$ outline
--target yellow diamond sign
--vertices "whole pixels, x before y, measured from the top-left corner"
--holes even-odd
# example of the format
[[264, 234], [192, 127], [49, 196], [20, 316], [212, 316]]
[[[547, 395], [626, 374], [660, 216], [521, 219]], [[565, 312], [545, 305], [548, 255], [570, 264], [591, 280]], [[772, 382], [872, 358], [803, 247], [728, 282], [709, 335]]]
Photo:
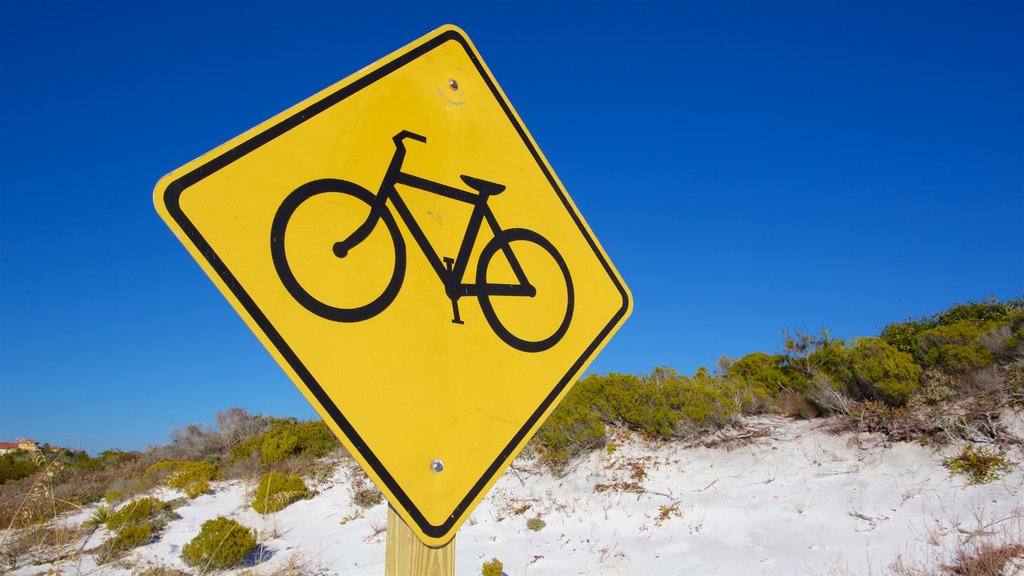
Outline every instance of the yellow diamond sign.
[[631, 311], [630, 293], [467, 37], [455, 27], [443, 27], [162, 178], [154, 194], [158, 212], [417, 535], [428, 545], [444, 545]]

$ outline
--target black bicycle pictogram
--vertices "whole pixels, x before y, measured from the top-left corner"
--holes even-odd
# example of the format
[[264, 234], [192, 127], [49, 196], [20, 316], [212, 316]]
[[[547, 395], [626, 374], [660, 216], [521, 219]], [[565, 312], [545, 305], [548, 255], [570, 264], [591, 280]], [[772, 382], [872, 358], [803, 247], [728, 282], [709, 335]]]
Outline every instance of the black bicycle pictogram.
[[[300, 186], [288, 195], [277, 211], [271, 227], [271, 256], [278, 275], [293, 298], [312, 313], [337, 322], [360, 322], [378, 315], [390, 305], [397, 295], [404, 281], [406, 265], [405, 243], [392, 210], [396, 212], [408, 229], [441, 282], [452, 305], [453, 323], [462, 324], [459, 309], [459, 298], [475, 296], [490, 327], [500, 339], [516, 349], [528, 352], [538, 352], [551, 348], [565, 335], [573, 315], [574, 297], [573, 284], [565, 261], [549, 240], [534, 231], [523, 228], [502, 229], [488, 204], [488, 200], [506, 189], [503, 185], [464, 175], [460, 178], [473, 192], [462, 190], [403, 172], [402, 167], [406, 152], [405, 139], [426, 143], [426, 137], [404, 130], [393, 137], [395, 151], [377, 195], [350, 181], [330, 178], [314, 180]], [[395, 260], [390, 279], [381, 294], [358, 306], [344, 307], [326, 303], [309, 292], [295, 276], [285, 248], [287, 230], [293, 215], [304, 202], [320, 194], [342, 194], [350, 196], [369, 206], [367, 217], [346, 238], [340, 238], [322, 248], [342, 260], [383, 222], [394, 246]], [[552, 259], [564, 281], [567, 298], [564, 313], [554, 332], [540, 339], [524, 339], [510, 332], [498, 317], [492, 299], [501, 298], [533, 298], [537, 291], [513, 250], [513, 242], [534, 244]], [[395, 185], [411, 187], [471, 205], [471, 214], [457, 256], [441, 258], [408, 208]], [[483, 248], [477, 261], [475, 283], [464, 282], [472, 250], [485, 221], [494, 235]], [[515, 283], [488, 283], [488, 269], [499, 251], [515, 277]]]

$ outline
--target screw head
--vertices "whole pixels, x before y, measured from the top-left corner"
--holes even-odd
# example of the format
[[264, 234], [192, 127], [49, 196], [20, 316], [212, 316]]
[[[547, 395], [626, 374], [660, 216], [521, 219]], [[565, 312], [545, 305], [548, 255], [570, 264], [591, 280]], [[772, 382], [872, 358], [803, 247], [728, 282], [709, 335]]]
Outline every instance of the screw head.
[[430, 467], [431, 471], [435, 473], [440, 473], [444, 468], [443, 462], [439, 459], [435, 459], [431, 462]]
[[458, 91], [459, 87], [458, 82], [454, 79], [449, 79], [448, 84], [449, 88], [453, 91]]

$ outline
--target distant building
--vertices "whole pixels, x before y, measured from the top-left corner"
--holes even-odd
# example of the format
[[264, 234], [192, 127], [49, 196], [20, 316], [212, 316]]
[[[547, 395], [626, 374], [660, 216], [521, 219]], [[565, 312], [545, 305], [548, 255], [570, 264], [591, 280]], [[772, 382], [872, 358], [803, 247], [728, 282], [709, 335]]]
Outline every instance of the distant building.
[[[19, 450], [24, 450], [29, 451], [37, 449], [41, 449], [41, 447], [37, 441], [30, 439], [19, 439], [15, 442], [0, 442], [0, 455]], [[54, 446], [49, 446], [48, 451], [53, 453], [58, 452], [61, 448]]]

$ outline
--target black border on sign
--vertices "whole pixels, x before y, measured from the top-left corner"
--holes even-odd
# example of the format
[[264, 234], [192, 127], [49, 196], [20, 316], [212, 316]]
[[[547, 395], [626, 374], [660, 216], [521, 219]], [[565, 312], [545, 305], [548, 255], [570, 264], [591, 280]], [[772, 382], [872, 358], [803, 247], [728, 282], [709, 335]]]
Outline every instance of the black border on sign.
[[[583, 223], [537, 150], [465, 37], [456, 30], [446, 30], [372, 71], [322, 98], [191, 171], [170, 183], [165, 190], [163, 199], [169, 213], [311, 392], [415, 522], [423, 533], [433, 538], [444, 539], [491, 478], [498, 473], [501, 465], [568, 384], [573, 374], [577, 372], [626, 313], [629, 307], [628, 293]], [[456, 41], [462, 46], [514, 127], [613, 282], [622, 297], [622, 306], [556, 385], [443, 523], [439, 525], [430, 524], [326, 393], [220, 258], [184, 213], [180, 205], [181, 196], [185, 190], [242, 157], [448, 41]]]

